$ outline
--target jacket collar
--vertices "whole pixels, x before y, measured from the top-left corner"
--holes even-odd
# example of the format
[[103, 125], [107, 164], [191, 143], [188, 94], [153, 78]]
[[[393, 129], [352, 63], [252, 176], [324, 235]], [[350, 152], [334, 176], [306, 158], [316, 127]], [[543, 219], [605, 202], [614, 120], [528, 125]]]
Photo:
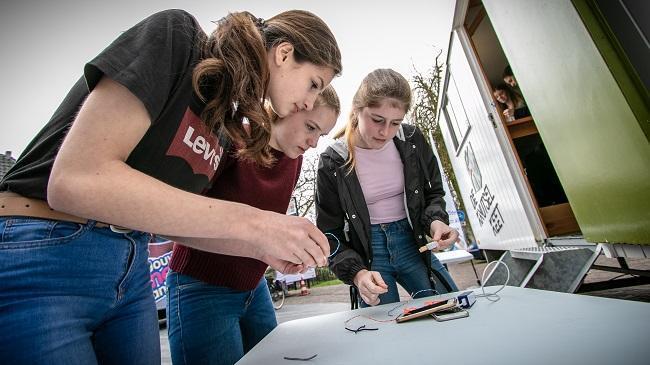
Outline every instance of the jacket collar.
[[348, 145], [344, 138], [338, 138], [331, 146], [331, 148], [345, 161], [347, 161], [349, 153], [349, 150]]

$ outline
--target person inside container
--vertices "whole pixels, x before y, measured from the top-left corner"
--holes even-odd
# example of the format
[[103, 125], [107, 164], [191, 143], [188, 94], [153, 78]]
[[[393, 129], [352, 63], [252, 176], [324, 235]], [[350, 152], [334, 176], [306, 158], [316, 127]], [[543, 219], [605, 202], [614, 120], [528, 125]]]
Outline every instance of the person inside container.
[[514, 75], [510, 66], [509, 65], [505, 67], [505, 68], [502, 75], [503, 81], [505, 83], [511, 87], [515, 92], [521, 96], [522, 96], [518, 83]]
[[500, 106], [503, 111], [502, 113], [508, 122], [511, 122], [517, 119], [523, 118], [530, 115], [530, 112], [522, 96], [517, 93], [506, 83], [501, 83], [495, 87], [493, 91], [493, 96]]

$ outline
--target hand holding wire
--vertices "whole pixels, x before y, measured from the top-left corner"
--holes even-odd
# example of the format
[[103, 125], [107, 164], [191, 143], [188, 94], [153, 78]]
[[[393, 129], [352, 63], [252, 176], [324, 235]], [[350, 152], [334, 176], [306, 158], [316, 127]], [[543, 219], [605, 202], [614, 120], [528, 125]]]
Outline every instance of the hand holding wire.
[[369, 271], [365, 269], [361, 269], [354, 277], [354, 285], [359, 289], [359, 294], [366, 304], [373, 306], [379, 304], [379, 295], [386, 293], [388, 291], [388, 287], [383, 280], [380, 273], [376, 271]]
[[439, 250], [445, 250], [451, 246], [459, 240], [459, 233], [453, 228], [443, 222], [439, 220], [434, 220], [430, 226], [430, 236], [434, 242], [437, 242]]

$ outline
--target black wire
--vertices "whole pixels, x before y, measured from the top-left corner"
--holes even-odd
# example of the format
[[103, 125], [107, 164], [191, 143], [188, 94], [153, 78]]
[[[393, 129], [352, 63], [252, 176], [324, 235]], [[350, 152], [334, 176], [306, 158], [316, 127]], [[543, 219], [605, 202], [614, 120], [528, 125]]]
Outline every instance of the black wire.
[[305, 358], [293, 357], [289, 357], [285, 356], [284, 358], [285, 360], [302, 361], [308, 361], [314, 359], [317, 355], [318, 354], [314, 354], [313, 356]]
[[345, 329], [347, 330], [355, 333], [356, 334], [363, 331], [376, 331], [380, 329], [376, 328], [366, 328], [366, 325], [362, 325], [356, 329], [352, 329], [347, 327], [346, 325]]

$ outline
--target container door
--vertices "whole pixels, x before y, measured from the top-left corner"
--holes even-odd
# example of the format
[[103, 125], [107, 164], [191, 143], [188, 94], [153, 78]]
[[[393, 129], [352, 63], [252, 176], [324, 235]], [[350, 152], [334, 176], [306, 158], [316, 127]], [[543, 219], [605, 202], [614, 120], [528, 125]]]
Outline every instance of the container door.
[[536, 239], [534, 229], [536, 216], [520, 197], [521, 186], [516, 185], [510, 168], [516, 168], [516, 161], [512, 161], [512, 151], [505, 151], [498, 135], [497, 124], [493, 122], [493, 110], [488, 101], [483, 99], [471, 62], [473, 53], [466, 53], [461, 39], [464, 35], [462, 28], [454, 30], [449, 52], [440, 122], [461, 192], [476, 239], [482, 249], [493, 249], [502, 250], [536, 246]]
[[[643, 3], [634, 1], [588, 2], [576, 0], [539, 1], [535, 0], [483, 0], [483, 4], [536, 122], [537, 127], [584, 236], [589, 242], [604, 242], [650, 244], [650, 144], [643, 128], [648, 129], [647, 106], [640, 102], [642, 93], [629, 92], [622, 67], [610, 55], [616, 55], [616, 33], [609, 38], [603, 34], [589, 34], [597, 20], [588, 11], [600, 3], [615, 5], [628, 10]], [[648, 31], [641, 13], [627, 12], [628, 19], [622, 18], [622, 23], [640, 34]], [[647, 40], [638, 44], [638, 50], [648, 51]], [[584, 9], [580, 14], [577, 7]]]

